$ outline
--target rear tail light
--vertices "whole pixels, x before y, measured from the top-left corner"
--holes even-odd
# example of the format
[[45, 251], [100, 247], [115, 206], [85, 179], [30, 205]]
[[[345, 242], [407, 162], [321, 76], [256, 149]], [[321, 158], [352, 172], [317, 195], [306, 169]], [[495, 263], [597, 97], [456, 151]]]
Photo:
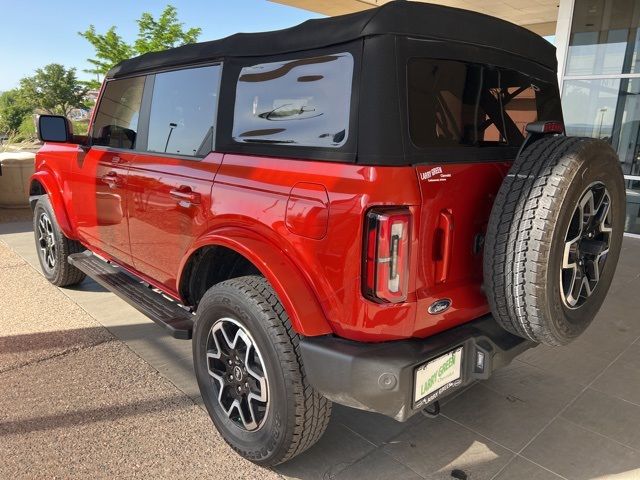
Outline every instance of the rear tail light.
[[374, 301], [395, 303], [404, 302], [407, 296], [409, 269], [409, 246], [411, 215], [408, 209], [372, 209], [366, 214], [363, 274], [363, 292], [366, 297]]
[[528, 123], [525, 128], [528, 133], [533, 134], [563, 134], [565, 130], [563, 123], [558, 121], [535, 121], [537, 122]]

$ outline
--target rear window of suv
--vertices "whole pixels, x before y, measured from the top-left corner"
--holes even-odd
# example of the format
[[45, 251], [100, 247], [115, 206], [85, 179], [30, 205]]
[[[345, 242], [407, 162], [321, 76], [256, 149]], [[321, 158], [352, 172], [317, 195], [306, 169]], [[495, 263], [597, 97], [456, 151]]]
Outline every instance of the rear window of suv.
[[449, 60], [421, 58], [412, 58], [408, 65], [408, 101], [410, 136], [416, 147], [495, 146], [519, 147], [524, 139], [526, 123], [537, 121], [546, 109], [544, 104], [549, 96], [543, 91], [551, 87], [516, 71], [488, 66]]
[[354, 59], [349, 52], [310, 58], [258, 64], [241, 68], [237, 84], [232, 136], [236, 143], [264, 143], [301, 146], [339, 148], [347, 141], [348, 133]]

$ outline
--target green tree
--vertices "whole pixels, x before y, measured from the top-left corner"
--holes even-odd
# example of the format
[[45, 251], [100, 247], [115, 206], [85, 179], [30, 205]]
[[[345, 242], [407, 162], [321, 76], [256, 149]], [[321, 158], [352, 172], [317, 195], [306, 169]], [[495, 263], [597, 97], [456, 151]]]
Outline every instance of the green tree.
[[[201, 32], [201, 28], [193, 28], [185, 29], [184, 24], [178, 20], [176, 7], [167, 5], [157, 20], [151, 13], [143, 13], [137, 21], [139, 29], [136, 41], [132, 44], [128, 44], [116, 32], [116, 27], [112, 26], [103, 34], [97, 33], [94, 26], [90, 25], [86, 31], [78, 33], [92, 44], [95, 50], [95, 58], [87, 60], [95, 67], [84, 71], [95, 74], [99, 78], [105, 75], [113, 66], [122, 61], [137, 55], [163, 50], [190, 43], [196, 42]], [[95, 80], [86, 83], [93, 88], [99, 87], [99, 81]]]
[[23, 122], [27, 116], [33, 112], [33, 105], [30, 105], [23, 97], [18, 89], [14, 89], [5, 92], [0, 95], [0, 132], [12, 135], [18, 132]]
[[201, 28], [194, 27], [184, 31], [184, 24], [178, 21], [176, 8], [172, 5], [168, 5], [157, 20], [149, 13], [143, 13], [137, 22], [139, 27], [138, 39], [134, 43], [135, 52], [140, 55], [150, 52], [160, 51], [191, 43], [195, 43], [201, 33]]
[[57, 114], [67, 116], [73, 108], [87, 108], [85, 98], [88, 89], [77, 79], [75, 68], [67, 69], [62, 65], [53, 63], [36, 70], [35, 75], [21, 79], [20, 85], [20, 95], [25, 103], [50, 114]]
[[[94, 74], [99, 78], [108, 72], [108, 70], [118, 63], [134, 56], [135, 52], [132, 46], [128, 45], [116, 32], [115, 25], [108, 29], [106, 33], [102, 34], [97, 33], [94, 26], [90, 25], [88, 29], [84, 32], [79, 32], [80, 35], [92, 44], [96, 52], [94, 57], [86, 60], [95, 67], [85, 70], [85, 72]], [[86, 82], [89, 87], [95, 89], [100, 88], [100, 83], [97, 79]]]
[[14, 136], [15, 141], [20, 141], [29, 140], [27, 141], [35, 140], [37, 137], [35, 123], [34, 119], [32, 115], [24, 116], [23, 122], [22, 122], [18, 131], [18, 134]]

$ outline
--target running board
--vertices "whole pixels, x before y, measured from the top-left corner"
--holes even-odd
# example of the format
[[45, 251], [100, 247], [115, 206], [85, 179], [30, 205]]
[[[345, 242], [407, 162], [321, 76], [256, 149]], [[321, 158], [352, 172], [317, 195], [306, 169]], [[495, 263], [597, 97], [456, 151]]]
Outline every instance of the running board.
[[73, 254], [68, 257], [68, 262], [98, 283], [118, 296], [161, 326], [167, 329], [174, 338], [187, 340], [192, 338], [193, 322], [193, 315], [173, 301], [166, 298], [124, 271], [101, 259], [89, 251]]

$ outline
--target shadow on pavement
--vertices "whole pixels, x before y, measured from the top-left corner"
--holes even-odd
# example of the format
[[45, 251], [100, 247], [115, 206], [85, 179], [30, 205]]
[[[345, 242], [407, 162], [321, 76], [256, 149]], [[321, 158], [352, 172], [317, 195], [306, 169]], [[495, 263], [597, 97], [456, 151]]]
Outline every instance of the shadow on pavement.
[[[273, 469], [279, 474], [306, 480], [329, 478], [343, 478], [341, 472], [352, 467], [387, 442], [372, 442], [353, 430], [353, 421], [369, 424], [368, 436], [390, 440], [408, 429], [417, 427], [429, 429], [428, 421], [419, 415], [404, 425], [382, 416], [334, 405], [334, 415], [324, 436], [319, 443], [294, 460]], [[0, 416], [0, 438], [75, 427], [101, 422], [120, 422], [126, 418], [144, 415], [148, 413], [162, 411], [171, 416], [173, 411], [192, 407], [195, 399], [179, 394], [156, 399], [130, 401], [126, 398], [120, 398], [118, 404], [95, 408], [84, 408], [80, 399], [69, 406], [65, 413], [38, 416], [36, 411], [31, 418], [12, 419], [10, 411]], [[12, 335], [0, 337], [0, 372], [2, 368], [2, 354], [8, 355], [33, 351], [44, 351], [53, 347], [66, 353], [112, 341], [104, 336], [104, 327], [94, 327]], [[177, 358], [168, 337], [157, 336], [158, 327], [151, 322], [130, 325], [109, 327], [108, 331], [115, 337], [129, 343], [144, 342], [158, 350], [158, 354], [166, 356], [167, 362], [184, 370], [184, 375], [194, 376], [190, 359]], [[446, 454], [429, 460], [438, 462], [438, 470], [475, 450], [481, 449], [485, 458], [476, 459], [475, 469], [485, 462], [489, 462], [488, 468], [495, 470], [495, 462], [506, 462], [503, 451], [493, 453], [490, 445], [477, 446], [471, 438], [465, 438], [464, 444], [449, 445]], [[392, 457], [380, 451], [377, 464], [382, 459], [382, 468], [399, 464]], [[402, 445], [414, 451], [423, 448], [401, 438], [388, 444]], [[36, 361], [47, 361], [53, 358], [47, 357]], [[211, 435], [217, 435], [212, 424]], [[46, 368], [56, 368], [54, 362]], [[7, 371], [26, 366], [18, 365]], [[444, 427], [440, 425], [437, 431], [442, 431]]]
[[33, 231], [32, 221], [19, 221], [17, 222], [12, 222], [4, 223], [0, 222], [0, 235], [7, 234], [11, 234], [31, 232]]
[[[160, 357], [165, 360], [162, 364], [180, 369], [182, 375], [194, 376], [191, 356], [184, 356], [184, 349], [175, 348], [184, 345], [184, 341], [173, 339], [167, 335], [153, 322], [116, 326], [100, 326], [88, 328], [58, 330], [52, 331], [0, 336], [0, 373], [31, 363], [32, 359], [16, 365], [9, 365], [7, 369], [2, 363], [3, 355], [22, 354], [29, 352], [42, 352], [48, 350], [56, 351], [56, 355], [96, 345], [109, 339], [108, 335], [105, 339], [105, 331], [115, 339], [120, 340], [132, 346], [144, 344], [145, 352], [153, 352], [154, 356]], [[38, 361], [46, 360], [46, 356]]]
[[33, 432], [64, 428], [98, 422], [107, 422], [132, 416], [143, 415], [150, 412], [169, 411], [192, 407], [193, 403], [183, 395], [178, 395], [142, 401], [85, 410], [79, 409], [59, 415], [42, 416], [21, 420], [0, 422], [0, 437], [15, 434], [27, 434]]
[[65, 290], [69, 290], [73, 291], [84, 292], [105, 293], [110, 292], [105, 288], [100, 285], [87, 277], [84, 281], [77, 285], [64, 287]]
[[[68, 351], [77, 349], [86, 346], [88, 338], [95, 338], [105, 331], [103, 327], [96, 327], [94, 328], [87, 328], [23, 334], [6, 336], [0, 336], [0, 360], [2, 354], [16, 353], [23, 352], [45, 350], [55, 346], [58, 350]], [[2, 371], [2, 365], [0, 365], [0, 371]]]
[[[528, 478], [555, 478], [548, 472], [552, 470], [570, 478], [593, 478], [603, 475], [621, 475], [615, 478], [635, 478], [640, 466], [640, 438], [636, 432], [640, 420], [640, 327], [637, 312], [640, 308], [640, 240], [626, 238], [616, 277], [601, 312], [585, 335], [571, 346], [561, 348], [539, 347], [522, 355], [515, 365], [443, 405], [444, 415], [434, 420], [416, 416], [404, 425], [382, 416], [335, 405], [333, 417], [323, 438], [314, 446], [290, 462], [273, 469], [281, 475], [302, 479], [392, 479], [449, 478], [453, 468], [461, 468], [472, 478], [492, 478], [504, 468], [496, 480]], [[71, 290], [78, 292], [68, 296], [79, 305], [93, 305], [94, 312], [107, 312], [101, 320], [106, 326], [0, 336], [0, 374], [4, 355], [10, 360], [23, 352], [38, 357], [52, 358], [47, 349], [68, 353], [111, 340], [104, 330], [120, 340], [175, 385], [187, 392], [180, 380], [195, 382], [189, 343], [172, 339], [153, 323], [140, 321], [137, 317], [123, 318], [117, 307], [118, 301], [94, 301], [99, 295], [85, 297], [79, 292], [105, 292], [97, 283], [88, 280]], [[70, 404], [67, 412], [47, 416], [34, 411], [33, 416], [25, 419], [10, 418], [11, 412], [0, 412], [0, 437], [134, 417], [159, 410], [169, 415], [189, 404], [178, 395], [146, 401], [120, 398], [121, 404], [89, 409], [79, 400]], [[0, 215], [0, 234], [31, 231], [29, 221], [3, 223]], [[197, 385], [191, 399], [198, 403]], [[217, 435], [211, 424], [211, 436]]]
[[[324, 436], [317, 444], [293, 460], [273, 469], [281, 475], [305, 480], [329, 478], [339, 480], [362, 478], [386, 478], [419, 479], [415, 472], [428, 478], [437, 473], [437, 478], [449, 478], [452, 468], [462, 469], [472, 478], [489, 478], [513, 461], [514, 467], [526, 461], [515, 456], [514, 450], [509, 450], [450, 420], [447, 405], [444, 410], [446, 416], [435, 419], [426, 419], [418, 415], [404, 425], [382, 416], [334, 405], [334, 415]], [[124, 419], [160, 411], [167, 415], [192, 406], [194, 400], [180, 394], [149, 400], [132, 400], [120, 397], [118, 404], [95, 408], [84, 408], [80, 400], [70, 405], [65, 413], [38, 416], [37, 411], [30, 418], [12, 419], [10, 411], [0, 415], [0, 437], [69, 428], [101, 422], [120, 422]], [[12, 335], [0, 337], [0, 353], [7, 354], [36, 350], [45, 350], [53, 346], [70, 352], [87, 346], [86, 338], [96, 338], [104, 328], [95, 327]], [[126, 339], [128, 343], [143, 342], [154, 347], [169, 363], [184, 370], [184, 374], [193, 376], [190, 359], [178, 358], [173, 350], [173, 340], [157, 333], [158, 327], [151, 322], [113, 327], [107, 329], [117, 338]], [[640, 467], [640, 457], [636, 463], [629, 459], [617, 469], [606, 463], [597, 466], [601, 471], [610, 474], [627, 471], [632, 467]], [[499, 479], [526, 477], [508, 475], [521, 472], [517, 469]], [[471, 398], [461, 400], [465, 403], [473, 402]], [[211, 435], [217, 435], [212, 424]], [[56, 368], [54, 363], [46, 368]], [[477, 404], [478, 412], [483, 409]]]

